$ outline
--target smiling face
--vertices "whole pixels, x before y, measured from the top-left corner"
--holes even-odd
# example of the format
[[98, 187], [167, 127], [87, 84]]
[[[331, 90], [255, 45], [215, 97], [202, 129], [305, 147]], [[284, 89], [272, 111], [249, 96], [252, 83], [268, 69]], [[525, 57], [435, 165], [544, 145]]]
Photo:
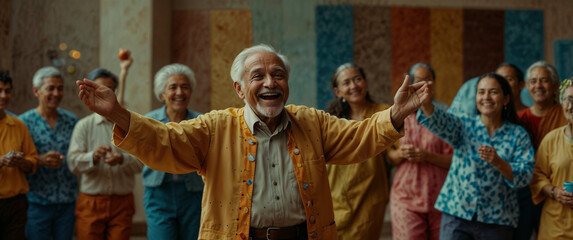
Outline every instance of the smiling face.
[[253, 109], [256, 114], [262, 121], [266, 122], [270, 119], [277, 117], [281, 113], [288, 98], [289, 93], [288, 80], [288, 74], [284, 65], [280, 58], [273, 53], [263, 52], [257, 52], [248, 56], [245, 60], [245, 70], [243, 74], [243, 84], [235, 82], [234, 85], [236, 91], [240, 98], [244, 100]]
[[502, 111], [504, 106], [509, 103], [509, 95], [504, 96], [504, 93], [501, 86], [495, 78], [485, 77], [479, 81], [477, 88], [476, 100], [478, 111], [484, 116], [493, 117], [497, 117], [501, 118]]
[[10, 101], [11, 97], [11, 92], [12, 88], [11, 84], [0, 81], [0, 112], [3, 113], [6, 109]]
[[63, 80], [59, 77], [47, 77], [43, 79], [42, 85], [39, 88], [33, 87], [33, 91], [35, 95], [39, 101], [39, 107], [47, 109], [56, 109], [62, 101], [64, 95], [63, 92]]
[[570, 85], [563, 91], [562, 96], [561, 102], [562, 109], [567, 120], [569, 124], [573, 124], [573, 85]]
[[558, 88], [558, 85], [554, 83], [551, 78], [550, 72], [546, 69], [542, 67], [537, 67], [531, 70], [528, 81], [528, 86], [530, 94], [535, 104], [549, 104], [553, 102], [555, 94]]
[[191, 86], [188, 79], [184, 75], [180, 74], [176, 74], [169, 77], [166, 81], [164, 92], [160, 94], [160, 98], [164, 101], [168, 109], [178, 112], [185, 111], [190, 101], [191, 91]]
[[337, 82], [337, 86], [334, 90], [334, 92], [337, 97], [345, 99], [348, 103], [355, 104], [366, 103], [367, 86], [367, 82], [358, 69], [352, 68], [348, 68], [340, 72], [336, 80]]

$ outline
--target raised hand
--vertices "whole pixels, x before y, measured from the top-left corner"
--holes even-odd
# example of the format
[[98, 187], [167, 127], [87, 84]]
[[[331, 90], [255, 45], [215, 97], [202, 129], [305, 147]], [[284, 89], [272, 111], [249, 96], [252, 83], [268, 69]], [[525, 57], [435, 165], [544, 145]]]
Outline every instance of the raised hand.
[[116, 108], [120, 107], [113, 90], [105, 86], [90, 80], [86, 79], [82, 81], [75, 81], [80, 91], [79, 92], [78, 96], [82, 101], [90, 110], [99, 114], [105, 117], [109, 117]]
[[403, 82], [401, 86], [396, 93], [394, 97], [394, 105], [392, 109], [391, 115], [392, 123], [396, 129], [400, 128], [403, 124], [404, 119], [410, 114], [417, 110], [424, 103], [431, 100], [431, 96], [426, 82], [420, 82], [410, 85], [409, 86], [410, 79], [408, 75], [406, 75]]

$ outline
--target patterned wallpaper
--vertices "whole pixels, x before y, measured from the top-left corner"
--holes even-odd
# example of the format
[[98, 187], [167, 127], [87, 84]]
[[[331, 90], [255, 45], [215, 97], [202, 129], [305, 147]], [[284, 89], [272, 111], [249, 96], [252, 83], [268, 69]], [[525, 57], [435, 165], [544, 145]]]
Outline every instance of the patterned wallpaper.
[[[347, 62], [354, 62], [365, 69], [369, 83], [369, 91], [376, 102], [392, 103], [393, 96], [409, 67], [416, 62], [426, 62], [434, 66], [437, 75], [435, 98], [449, 104], [464, 81], [495, 69], [503, 61], [512, 62], [524, 70], [532, 63], [544, 57], [544, 19], [542, 10], [515, 10], [403, 7], [332, 5], [306, 6], [315, 10], [295, 10], [292, 2], [252, 0], [250, 10], [200, 10], [196, 11], [182, 10], [174, 11], [173, 61], [188, 64], [197, 74], [200, 83], [206, 83], [194, 94], [192, 106], [201, 111], [243, 105], [234, 92], [229, 75], [230, 63], [239, 51], [252, 44], [263, 43], [270, 44], [288, 57], [292, 65], [290, 81], [291, 92], [289, 103], [300, 104], [323, 109], [334, 96], [330, 84], [330, 76], [337, 66]], [[299, 0], [300, 5], [307, 1]]]

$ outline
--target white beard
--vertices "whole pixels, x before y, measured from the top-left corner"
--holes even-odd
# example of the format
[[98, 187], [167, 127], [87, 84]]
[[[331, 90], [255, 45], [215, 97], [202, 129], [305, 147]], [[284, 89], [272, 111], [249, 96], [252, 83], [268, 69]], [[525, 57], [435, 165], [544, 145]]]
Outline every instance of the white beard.
[[[255, 107], [256, 111], [264, 116], [268, 118], [272, 118], [276, 117], [281, 113], [284, 108], [284, 103], [281, 102], [281, 106], [278, 108], [274, 108], [274, 110], [272, 111], [270, 111], [264, 108], [258, 102], [257, 105]], [[247, 99], [243, 99], [246, 105], [248, 105], [252, 108], [246, 100]]]

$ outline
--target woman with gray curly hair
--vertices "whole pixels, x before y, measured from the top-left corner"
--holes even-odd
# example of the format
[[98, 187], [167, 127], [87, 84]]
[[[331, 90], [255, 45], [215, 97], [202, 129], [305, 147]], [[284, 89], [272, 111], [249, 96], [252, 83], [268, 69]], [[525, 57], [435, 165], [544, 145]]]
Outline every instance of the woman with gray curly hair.
[[[143, 183], [145, 187], [144, 202], [147, 224], [147, 234], [149, 239], [197, 239], [199, 230], [203, 187], [203, 182], [200, 176], [195, 172], [184, 174], [172, 174], [153, 170], [146, 166], [143, 170]], [[190, 110], [187, 107], [196, 84], [194, 73], [185, 65], [176, 63], [165, 66], [156, 73], [154, 81], [154, 93], [158, 100], [164, 103], [164, 106], [145, 115], [163, 123], [176, 122], [195, 118], [201, 114]]]
[[559, 100], [561, 104], [561, 108], [567, 121], [567, 124], [551, 131], [544, 137], [537, 152], [532, 181], [530, 185], [534, 203], [538, 204], [544, 201], [540, 222], [538, 234], [538, 239], [573, 239], [573, 225], [570, 224], [573, 220], [571, 213], [573, 206], [573, 189], [567, 189], [564, 185], [573, 179], [573, 169], [570, 164], [573, 151], [573, 78], [562, 81], [560, 88]]

